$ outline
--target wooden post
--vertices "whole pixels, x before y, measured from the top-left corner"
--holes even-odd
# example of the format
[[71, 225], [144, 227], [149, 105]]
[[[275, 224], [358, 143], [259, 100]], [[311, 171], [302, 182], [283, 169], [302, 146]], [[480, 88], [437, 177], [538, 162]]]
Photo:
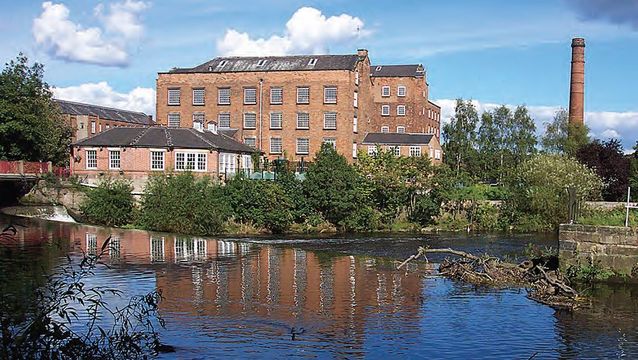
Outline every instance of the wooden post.
[[47, 164], [47, 172], [51, 173], [53, 170], [52, 162], [50, 161], [48, 161]]
[[24, 162], [25, 161], [21, 160], [19, 161], [18, 162], [18, 174], [23, 174], [24, 172]]

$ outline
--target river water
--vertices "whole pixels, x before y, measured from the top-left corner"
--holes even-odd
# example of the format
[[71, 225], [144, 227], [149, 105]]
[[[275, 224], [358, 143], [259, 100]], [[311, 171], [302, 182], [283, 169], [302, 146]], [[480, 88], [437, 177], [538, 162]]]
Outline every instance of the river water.
[[3, 241], [0, 262], [3, 299], [19, 302], [30, 294], [29, 285], [64, 261], [66, 255], [98, 251], [107, 237], [112, 237], [108, 260], [110, 268], [100, 268], [89, 285], [108, 285], [123, 290], [126, 297], [162, 288], [164, 298], [159, 309], [166, 320], [166, 329], [161, 331], [162, 342], [176, 347], [175, 353], [163, 354], [159, 358], [203, 359], [214, 358], [470, 358], [475, 359], [638, 358], [638, 288], [627, 286], [600, 286], [591, 290], [593, 307], [575, 313], [559, 312], [527, 299], [525, 290], [480, 288], [447, 280], [431, 271], [440, 257], [430, 257], [430, 264], [410, 264], [407, 270], [396, 271], [397, 263], [415, 252], [418, 246], [449, 247], [478, 254], [487, 253], [503, 257], [518, 258], [528, 243], [550, 247], [557, 247], [556, 238], [536, 235], [411, 235], [351, 237], [211, 239], [0, 216], [0, 224], [17, 223], [21, 225], [14, 241]]

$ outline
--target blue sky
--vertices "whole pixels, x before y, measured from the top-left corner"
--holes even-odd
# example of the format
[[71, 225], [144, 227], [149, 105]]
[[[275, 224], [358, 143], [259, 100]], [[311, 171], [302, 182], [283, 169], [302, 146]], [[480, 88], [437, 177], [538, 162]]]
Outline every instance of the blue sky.
[[56, 96], [154, 113], [154, 88], [156, 73], [177, 66], [193, 66], [221, 54], [352, 53], [360, 46], [369, 49], [373, 64], [422, 63], [427, 69], [431, 97], [441, 103], [445, 117], [449, 115], [456, 97], [475, 99], [480, 109], [488, 109], [497, 104], [528, 104], [540, 128], [557, 108], [567, 106], [569, 86], [570, 44], [572, 36], [586, 37], [586, 119], [596, 137], [619, 137], [628, 149], [638, 138], [638, 69], [638, 0], [562, 0], [506, 1], [495, 0], [409, 1], [272, 1], [120, 0], [105, 1], [63, 0], [49, 2], [2, 0], [0, 16], [0, 62], [6, 63], [21, 51], [45, 65], [47, 82], [56, 87]]

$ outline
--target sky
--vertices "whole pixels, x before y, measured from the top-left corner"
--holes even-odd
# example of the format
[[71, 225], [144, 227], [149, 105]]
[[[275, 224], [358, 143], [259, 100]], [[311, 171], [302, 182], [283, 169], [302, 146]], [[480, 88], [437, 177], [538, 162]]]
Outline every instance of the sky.
[[638, 141], [638, 0], [545, 0], [527, 1], [493, 0], [350, 1], [340, 0], [305, 1], [289, 0], [264, 1], [168, 0], [60, 0], [56, 1], [0, 0], [0, 63], [5, 64], [22, 52], [31, 60], [45, 64], [45, 79], [54, 89], [54, 95], [59, 98], [117, 107], [154, 114], [156, 73], [176, 67], [191, 67], [222, 55], [351, 54], [358, 48], [367, 48], [373, 64], [423, 64], [426, 69], [431, 98], [441, 106], [443, 122], [453, 115], [455, 98], [473, 99], [480, 112], [501, 104], [510, 106], [527, 105], [540, 134], [557, 109], [568, 107], [571, 37], [586, 38], [586, 72], [585, 97], [586, 121], [592, 136], [600, 139], [619, 138], [627, 150]]

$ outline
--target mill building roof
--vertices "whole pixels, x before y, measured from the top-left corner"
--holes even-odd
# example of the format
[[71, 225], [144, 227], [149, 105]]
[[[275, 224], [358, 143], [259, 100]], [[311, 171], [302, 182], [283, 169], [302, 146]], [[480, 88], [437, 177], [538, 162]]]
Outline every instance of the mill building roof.
[[147, 148], [164, 148], [197, 149], [218, 150], [239, 153], [253, 153], [257, 149], [241, 143], [222, 133], [217, 133], [207, 130], [199, 130], [188, 128], [146, 127], [117, 127], [109, 129], [89, 138], [80, 141], [74, 144], [74, 146], [83, 147], [124, 147]]
[[414, 133], [367, 133], [361, 144], [396, 145], [429, 145], [434, 136], [433, 134]]
[[68, 101], [67, 100], [53, 99], [59, 106], [63, 114], [76, 115], [89, 115], [98, 116], [99, 118], [141, 125], [154, 125], [154, 121], [146, 114], [142, 112], [138, 112], [108, 107], [90, 104]]
[[410, 65], [371, 65], [370, 70], [370, 76], [375, 77], [423, 77], [425, 73], [423, 66], [420, 64], [412, 64]]

